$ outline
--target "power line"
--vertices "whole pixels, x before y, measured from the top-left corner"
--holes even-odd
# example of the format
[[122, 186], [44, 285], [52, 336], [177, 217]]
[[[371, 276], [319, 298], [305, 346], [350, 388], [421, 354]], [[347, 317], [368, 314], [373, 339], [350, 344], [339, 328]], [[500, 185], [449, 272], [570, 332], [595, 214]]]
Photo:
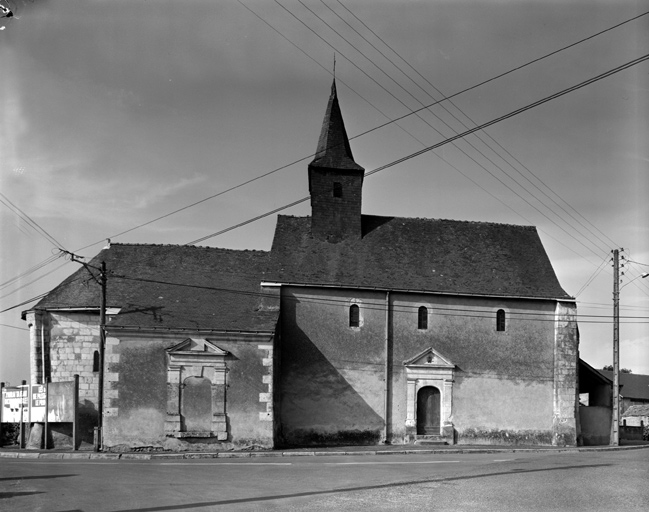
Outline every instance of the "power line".
[[[526, 63], [519, 67], [512, 69], [501, 75], [494, 77], [491, 81], [545, 59], [599, 36], [638, 19], [649, 14], [649, 10], [639, 15], [612, 26], [545, 55]], [[517, 159], [489, 134], [485, 131], [485, 135], [492, 140], [512, 158], [526, 170], [545, 187], [584, 220], [611, 242], [613, 246], [619, 246], [580, 213], [549, 187], [541, 180], [529, 169]], [[443, 95], [437, 88], [412, 66], [384, 40], [339, 0], [336, 1], [386, 46], [398, 57], [438, 92]], [[475, 124], [473, 120], [454, 104], [448, 96], [450, 103], [466, 116], [469, 120]], [[484, 82], [478, 85], [484, 84]]]
[[13, 306], [0, 310], [0, 313], [3, 313], [19, 307], [24, 305], [41, 299], [48, 295], [51, 292], [47, 292], [43, 293], [29, 299]]
[[[649, 14], [648, 11], [576, 42], [544, 55], [512, 69], [450, 95], [432, 103], [396, 118], [392, 119], [370, 103], [370, 105], [387, 118], [387, 122], [351, 137], [348, 140], [353, 140], [389, 125], [404, 119], [416, 113], [453, 98], [533, 64], [598, 36], [604, 33]], [[109, 237], [114, 239], [122, 235], [170, 216], [214, 198], [259, 179], [313, 157], [314, 153], [268, 172], [255, 178], [186, 206]], [[328, 70], [296, 44], [291, 41], [282, 33], [241, 1], [236, 1], [292, 45], [330, 74]], [[77, 252], [104, 242], [105, 238], [78, 249]], [[362, 99], [367, 102], [365, 98], [348, 85], [346, 86]], [[339, 2], [353, 16], [357, 18], [346, 6]], [[359, 19], [361, 23], [371, 30]]]
[[[158, 221], [207, 201], [228, 193], [270, 175], [304, 161], [316, 155], [311, 154], [289, 163], [231, 187], [222, 191], [180, 208], [108, 237], [113, 239], [130, 232]], [[304, 54], [329, 73], [331, 72], [321, 64], [269, 23], [242, 2], [237, 0], [241, 5], [267, 25]], [[337, 79], [342, 83], [359, 97], [391, 122], [390, 117], [370, 102], [350, 86], [342, 80]], [[78, 249], [77, 252], [98, 244], [103, 242], [105, 238], [97, 241]], [[396, 124], [409, 135], [423, 144], [422, 142], [404, 128]]]
[[[449, 100], [458, 95], [480, 86], [486, 83], [497, 79], [524, 67], [555, 54], [559, 52], [593, 38], [603, 33], [618, 27], [624, 24], [649, 14], [649, 12], [646, 12], [600, 32], [555, 51], [538, 58], [523, 65], [496, 76], [486, 81], [480, 83], [447, 97], [442, 98], [442, 99], [415, 111], [411, 112], [406, 115], [396, 119], [391, 120], [385, 124], [357, 135], [351, 138], [352, 139], [359, 137], [393, 122], [396, 122], [425, 108], [429, 108], [446, 100]], [[310, 157], [305, 157], [292, 163], [281, 167], [267, 173], [263, 175], [253, 179], [209, 197], [177, 210], [147, 222], [123, 232], [113, 236], [114, 237], [124, 234], [138, 228], [174, 214], [213, 198], [223, 194], [235, 188], [238, 188], [250, 182], [265, 176], [299, 162], [305, 160]], [[206, 239], [236, 228], [254, 221], [258, 219], [272, 214], [283, 209], [297, 204], [306, 200], [306, 198], [303, 199], [279, 209], [273, 210], [273, 211], [258, 217], [231, 227], [214, 234], [213, 234], [198, 240], [202, 241]], [[240, 3], [245, 7], [281, 35], [282, 34], [273, 27], [242, 3]], [[52, 237], [51, 242], [58, 246], [62, 245]], [[81, 250], [101, 242], [96, 242], [78, 250]], [[353, 15], [354, 14], [341, 3], [341, 5]], [[45, 235], [50, 236], [44, 230], [43, 231]], [[359, 18], [354, 15], [362, 23], [366, 26]], [[197, 241], [193, 242], [189, 244], [197, 243]], [[47, 264], [54, 260], [52, 260], [44, 264]], [[379, 169], [372, 172], [378, 172]], [[475, 128], [478, 129], [485, 126]]]
[[[553, 94], [526, 106], [475, 127], [428, 147], [400, 158], [390, 163], [386, 164], [366, 173], [364, 177], [367, 177], [421, 155], [480, 130], [512, 117], [593, 83], [607, 77], [636, 65], [649, 59], [649, 54], [647, 54], [580, 83]], [[245, 225], [272, 214], [284, 210], [309, 199], [308, 196], [279, 208], [278, 208], [232, 227], [203, 237], [187, 244], [191, 245], [208, 239], [240, 226]]]
[[632, 263], [640, 265], [649, 267], [649, 264], [645, 263], [642, 263], [632, 260], [629, 259], [625, 261], [629, 261], [627, 262]]
[[[477, 138], [497, 155], [514, 170], [574, 220], [604, 244], [609, 245], [564, 208], [509, 162], [477, 134]], [[395, 55], [419, 76], [439, 94], [443, 96], [442, 92], [435, 86], [372, 29], [338, 0], [339, 4], [344, 8], [391, 51]], [[557, 194], [527, 167], [515, 157], [488, 133], [483, 133], [511, 158], [522, 167], [547, 189], [604, 236], [609, 238]], [[436, 99], [431, 95], [413, 79], [398, 65], [381, 51], [322, 0], [319, 1], [324, 5], [377, 51], [406, 77], [432, 99]], [[478, 124], [450, 99], [449, 103], [474, 125]], [[588, 38], [573, 44], [577, 44], [638, 18], [633, 18]], [[464, 127], [469, 127], [459, 119], [444, 105], [439, 105]]]
[[[262, 297], [277, 299], [277, 295], [258, 291], [246, 290], [173, 282], [161, 280], [127, 276], [122, 274], [112, 274], [112, 278], [155, 284], [159, 284], [227, 293], [264, 298]], [[464, 316], [479, 318], [492, 318], [495, 312], [491, 309], [471, 308], [455, 308], [439, 306], [432, 306], [433, 313], [444, 311], [441, 315]], [[519, 320], [532, 321], [541, 321], [556, 322], [555, 312], [544, 313], [524, 312], [514, 312], [510, 311], [509, 315], [515, 317], [520, 316]], [[348, 299], [326, 298], [313, 298], [300, 296], [299, 301], [323, 305], [339, 306], [349, 304]], [[571, 315], [581, 322], [588, 323], [612, 323], [612, 315], [576, 315]], [[385, 311], [385, 303], [381, 301], [373, 302], [369, 300], [361, 304], [364, 309]], [[389, 308], [395, 312], [414, 312], [418, 310], [419, 304], [411, 306], [403, 304]], [[622, 319], [629, 320], [646, 320], [646, 322], [624, 322], [627, 323], [649, 323], [649, 317], [643, 316], [623, 316]], [[585, 320], [583, 318], [608, 319], [604, 322]], [[493, 299], [512, 300], [516, 297], [493, 297]], [[282, 300], [292, 300], [285, 296]], [[425, 290], [418, 293], [426, 294]], [[346, 288], [342, 284], [340, 288]], [[443, 290], [439, 294], [444, 295]]]
[[63, 245], [59, 242], [29, 216], [7, 198], [8, 197], [0, 192], [0, 197], [4, 198], [0, 200], [3, 204], [21, 219], [28, 223], [33, 229], [49, 242], [57, 248], [63, 247]]
[[25, 328], [18, 327], [2, 323], [0, 323], [0, 327], [1, 326], [9, 328], [17, 329], [18, 330], [29, 331], [29, 329]]
[[[493, 194], [487, 190], [474, 180], [464, 173], [462, 171], [440, 155], [436, 153], [436, 156], [439, 158], [452, 168], [458, 172], [464, 177], [470, 181], [475, 185], [492, 197], [503, 204], [503, 205], [511, 210], [516, 214], [526, 221], [526, 222], [530, 224], [535, 224], [530, 221], [521, 214], [515, 210], [501, 199]], [[399, 86], [412, 97], [415, 99], [417, 99], [399, 84], [383, 70], [377, 66], [374, 62], [349, 41], [345, 38], [325, 21], [312, 10], [305, 5], [301, 2], [302, 5], [319, 19], [346, 42], [362, 55], [381, 71]], [[538, 211], [547, 218], [551, 222], [564, 231], [566, 230], [562, 228], [555, 222], [537, 208], [532, 205], [524, 198], [510, 187], [503, 182], [496, 176], [478, 162], [475, 159], [459, 148], [467, 157], [472, 159], [475, 163], [481, 167], [502, 184], [511, 190], [512, 192], [520, 197], [527, 202], [527, 203]], [[312, 60], [322, 67], [316, 60], [305, 52], [302, 48], [298, 47], [293, 43], [283, 34], [264, 19], [256, 13], [246, 6], [239, 0], [237, 1], [242, 5], [251, 12], [259, 19], [271, 28], [282, 37], [298, 48], [299, 50]], [[325, 6], [335, 14], [348, 26], [358, 34], [382, 55], [403, 73], [409, 79], [408, 75], [391, 60], [377, 48], [371, 42], [365, 38], [348, 23], [334, 11], [328, 6], [323, 2], [322, 2]], [[332, 45], [325, 40], [320, 35], [316, 33], [301, 20], [298, 18], [286, 8], [280, 5], [285, 10], [304, 25], [323, 41], [331, 47], [335, 49]], [[577, 255], [583, 257], [578, 253], [553, 236], [548, 233], [544, 230], [540, 229], [545, 235], [551, 238], [561, 245]], [[506, 173], [503, 169], [481, 152], [471, 144], [469, 143], [472, 147], [490, 161], [493, 165], [497, 167], [511, 179], [514, 179], [510, 175]], [[529, 182], [537, 189], [539, 187], [532, 182], [517, 169], [499, 155], [502, 159]], [[547, 207], [540, 199], [536, 197], [528, 190], [515, 180], [514, 180], [520, 187], [538, 200], [542, 204]], [[562, 209], [565, 211], [558, 203], [541, 191], [545, 195]], [[346, 58], [360, 70], [360, 68], [356, 65], [348, 58], [343, 55]], [[579, 222], [578, 219], [574, 219], [581, 225], [588, 230], [588, 228]], [[440, 119], [448, 127], [453, 130], [447, 123]], [[448, 109], [442, 105], [443, 108], [452, 115]], [[554, 213], [553, 209], [547, 208], [550, 212]], [[461, 122], [456, 116], [452, 116], [457, 120], [461, 123]], [[586, 246], [581, 242], [580, 242], [585, 248], [591, 250]], [[428, 82], [431, 86], [441, 93], [440, 91], [436, 89], [433, 85]], [[414, 83], [419, 87], [419, 86], [414, 80], [410, 79]], [[493, 148], [489, 148], [497, 154], [498, 154]], [[405, 62], [409, 65], [404, 59], [397, 54]], [[431, 128], [435, 129], [431, 125], [427, 123]], [[567, 214], [572, 217], [570, 213], [566, 211]], [[489, 136], [495, 142], [496, 142], [494, 138]], [[423, 88], [422, 90], [427, 94], [428, 94]], [[452, 101], [451, 100], [451, 104], [455, 106]], [[436, 132], [441, 134], [437, 129]], [[590, 242], [590, 238], [586, 240]], [[574, 236], [570, 234], [571, 238]], [[418, 74], [423, 77], [419, 72]], [[421, 143], [417, 138], [416, 140]], [[516, 159], [512, 155], [512, 158]], [[577, 229], [574, 226], [573, 229]], [[474, 121], [469, 118], [472, 122]], [[482, 142], [486, 144], [483, 140]], [[388, 44], [384, 42], [384, 44]], [[392, 50], [395, 54], [394, 50]], [[390, 92], [386, 90], [386, 92]], [[480, 137], [478, 137], [481, 141]], [[532, 172], [528, 170], [530, 173]], [[466, 118], [467, 117], [465, 113]], [[366, 133], [368, 132], [363, 132]]]
[[602, 261], [598, 267], [582, 286], [579, 290], [575, 295], [575, 298], [579, 296], [601, 272], [605, 268], [606, 264], [609, 259], [609, 255], [607, 254]]
[[26, 283], [4, 295], [0, 296], [0, 300], [14, 294], [32, 284], [57, 271], [67, 264], [65, 261], [63, 264], [40, 276]]
[[[500, 198], [486, 189], [480, 184], [448, 160], [441, 155], [436, 153], [437, 157], [484, 192], [517, 215], [530, 225], [535, 224], [513, 208]], [[289, 39], [280, 31], [266, 20], [240, 1], [242, 0], [237, 0], [240, 4], [273, 30], [284, 39], [296, 48], [328, 73], [332, 73], [302, 48], [294, 43]], [[539, 228], [541, 232], [578, 256], [583, 257], [579, 253], [556, 238], [544, 230]], [[336, 79], [345, 85], [353, 92], [387, 118], [390, 119], [389, 117], [367, 100], [342, 80]], [[270, 174], [294, 164], [298, 163], [314, 156], [310, 155], [285, 166], [281, 167], [261, 176], [266, 176]], [[221, 231], [212, 236], [220, 235], [231, 230], [250, 223], [257, 219], [252, 219], [241, 224]], [[425, 144], [397, 123], [399, 127], [423, 146], [425, 147]], [[372, 129], [349, 138], [352, 140], [375, 130]], [[203, 239], [200, 239], [189, 244], [197, 243]], [[481, 166], [485, 171], [490, 172], [482, 166]], [[265, 217], [274, 212], [269, 212]], [[381, 126], [386, 126], [387, 123]], [[480, 165], [477, 161], [476, 164]]]
[[[519, 197], [557, 227], [573, 238], [576, 236], [570, 233], [537, 207], [493, 173], [459, 146], [454, 143], [455, 147], [505, 187]], [[465, 143], [478, 153], [528, 194], [535, 199], [552, 214], [556, 216], [559, 220], [565, 222], [563, 218], [547, 205], [538, 197], [479, 149], [467, 139], [463, 139]], [[342, 39], [353, 48], [416, 101], [423, 106], [424, 104], [407, 90], [352, 43], [343, 36], [328, 23], [312, 10], [298, 0], [299, 2]], [[398, 66], [374, 45], [325, 3], [321, 0], [323, 4], [357, 34], [369, 44], [424, 92], [428, 96], [434, 100], [435, 98], [413, 80]], [[478, 133], [473, 135], [492, 151], [515, 171], [537, 189], [552, 201], [567, 214], [572, 217], [564, 208], [542, 191], [513, 165], [482, 139]], [[430, 111], [433, 115], [455, 134], [458, 134], [456, 130], [432, 111]], [[441, 107], [447, 112], [466, 129], [470, 128], [459, 119], [442, 104]], [[420, 119], [440, 135], [444, 136], [442, 133], [425, 120], [418, 115]], [[589, 238], [584, 237], [584, 239], [595, 247], [599, 251], [603, 250]], [[581, 240], [575, 240], [585, 248], [597, 255], [594, 249], [587, 247]], [[470, 117], [465, 114], [451, 101], [449, 102], [463, 113], [476, 127], [476, 123]], [[567, 223], [566, 224], [580, 236], [583, 236], [577, 228]], [[573, 217], [582, 227], [589, 231], [591, 231], [579, 221]], [[427, 80], [426, 80], [438, 93], [442, 93]], [[406, 106], [404, 103], [397, 99], [402, 105]], [[597, 238], [596, 234], [590, 232]], [[464, 173], [461, 174], [466, 177]], [[457, 170], [453, 165], [452, 167]]]
[[37, 271], [56, 260], [58, 257], [58, 255], [52, 255], [41, 262], [31, 267], [22, 273], [0, 284], [0, 289], [3, 289], [17, 281]]

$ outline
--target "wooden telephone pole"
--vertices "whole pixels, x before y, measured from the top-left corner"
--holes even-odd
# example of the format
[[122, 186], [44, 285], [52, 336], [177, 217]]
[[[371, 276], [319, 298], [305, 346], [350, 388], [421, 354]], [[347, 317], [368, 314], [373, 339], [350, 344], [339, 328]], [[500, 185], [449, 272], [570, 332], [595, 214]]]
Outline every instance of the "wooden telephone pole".
[[100, 270], [100, 282], [101, 290], [100, 313], [100, 322], [99, 329], [100, 331], [98, 381], [98, 402], [97, 406], [98, 414], [98, 423], [97, 438], [95, 446], [95, 451], [100, 451], [103, 446], [103, 409], [104, 387], [104, 367], [105, 341], [106, 335], [105, 331], [106, 321], [106, 285], [107, 281], [106, 274], [106, 264], [102, 260]]
[[[97, 408], [98, 420], [94, 442], [94, 451], [101, 451], [103, 444], [103, 408], [104, 386], [104, 369], [106, 310], [106, 296], [107, 278], [106, 265], [103, 260], [99, 268], [88, 264], [80, 260], [78, 256], [67, 251], [62, 251], [70, 256], [71, 261], [82, 264], [88, 271], [94, 280], [99, 284], [101, 289], [100, 300], [99, 341], [99, 349], [98, 353], [99, 357], [98, 380], [98, 399]], [[93, 269], [99, 273], [99, 278], [90, 270]]]
[[613, 289], [613, 398], [612, 422], [611, 429], [610, 446], [619, 446], [619, 415], [620, 411], [619, 396], [619, 315], [619, 249], [614, 249], [613, 254], [614, 284]]

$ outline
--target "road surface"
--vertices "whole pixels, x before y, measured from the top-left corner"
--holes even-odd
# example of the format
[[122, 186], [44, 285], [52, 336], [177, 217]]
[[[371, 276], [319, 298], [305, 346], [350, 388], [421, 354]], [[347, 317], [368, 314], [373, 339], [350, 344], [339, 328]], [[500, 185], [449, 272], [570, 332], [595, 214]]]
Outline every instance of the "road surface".
[[279, 510], [284, 511], [334, 511], [343, 510], [376, 511], [558, 511], [649, 510], [649, 449], [568, 453], [546, 452], [505, 452], [488, 454], [378, 455], [183, 460], [163, 459], [142, 461], [10, 459], [0, 459], [0, 512], [118, 512]]

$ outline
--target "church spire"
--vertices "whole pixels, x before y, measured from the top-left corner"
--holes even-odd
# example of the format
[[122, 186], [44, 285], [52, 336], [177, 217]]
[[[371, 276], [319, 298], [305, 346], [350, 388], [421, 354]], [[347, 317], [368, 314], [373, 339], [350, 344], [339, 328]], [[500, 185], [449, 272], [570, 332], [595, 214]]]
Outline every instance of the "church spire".
[[308, 167], [312, 214], [311, 223], [311, 234], [316, 238], [334, 243], [344, 240], [358, 240], [362, 237], [361, 218], [362, 189], [364, 169], [354, 161], [337, 97], [336, 86], [334, 78], [315, 157]]
[[328, 103], [314, 160], [310, 164], [310, 166], [319, 167], [325, 167], [330, 169], [365, 170], [360, 166], [354, 160], [344, 124], [337, 96], [335, 77], [334, 79]]

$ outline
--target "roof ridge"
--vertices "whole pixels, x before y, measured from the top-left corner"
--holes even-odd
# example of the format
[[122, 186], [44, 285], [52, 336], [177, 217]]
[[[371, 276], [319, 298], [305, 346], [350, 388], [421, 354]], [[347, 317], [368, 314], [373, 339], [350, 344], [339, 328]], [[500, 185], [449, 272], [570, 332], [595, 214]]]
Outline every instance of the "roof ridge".
[[[384, 215], [362, 214], [361, 217], [370, 218], [368, 217], [377, 218], [381, 218], [397, 220], [411, 220], [431, 222], [449, 222], [467, 224], [494, 225], [495, 226], [506, 226], [532, 230], [537, 230], [536, 226], [532, 225], [526, 225], [506, 223], [490, 221], [463, 220], [459, 219], [435, 218], [421, 217], [407, 217]], [[311, 218], [311, 216], [283, 215], [278, 215], [278, 217], [301, 219], [306, 219]]]
[[269, 251], [261, 249], [238, 249], [204, 246], [200, 246], [180, 244], [164, 244], [142, 243], [133, 243], [111, 242], [109, 247], [118, 246], [147, 247], [154, 247], [183, 248], [199, 250], [212, 250], [236, 252], [251, 252], [268, 253]]

